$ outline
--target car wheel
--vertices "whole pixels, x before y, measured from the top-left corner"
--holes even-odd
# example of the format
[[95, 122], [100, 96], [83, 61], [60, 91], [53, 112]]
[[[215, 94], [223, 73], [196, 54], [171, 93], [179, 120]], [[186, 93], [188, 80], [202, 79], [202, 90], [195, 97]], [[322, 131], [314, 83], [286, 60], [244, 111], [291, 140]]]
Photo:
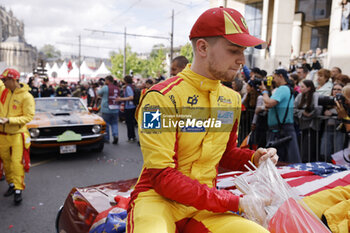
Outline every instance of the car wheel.
[[102, 152], [104, 148], [104, 142], [101, 142], [97, 148], [95, 149], [93, 150], [97, 152]]
[[56, 230], [57, 233], [59, 233], [59, 222], [60, 218], [63, 208], [63, 206], [61, 206], [58, 211], [56, 218], [55, 224]]

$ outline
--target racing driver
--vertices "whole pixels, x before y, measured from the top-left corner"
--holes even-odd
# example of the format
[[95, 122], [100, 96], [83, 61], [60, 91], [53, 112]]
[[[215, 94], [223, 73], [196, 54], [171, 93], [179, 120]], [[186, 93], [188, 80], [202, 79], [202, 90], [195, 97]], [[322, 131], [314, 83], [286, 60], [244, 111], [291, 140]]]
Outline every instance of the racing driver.
[[216, 190], [216, 180], [219, 166], [233, 170], [245, 170], [244, 165], [251, 161], [258, 166], [261, 161], [270, 157], [275, 164], [278, 159], [275, 148], [260, 148], [256, 151], [238, 148], [236, 144], [241, 110], [241, 99], [239, 94], [220, 84], [220, 81], [232, 82], [236, 74], [245, 62], [244, 51], [246, 47], [264, 46], [265, 42], [250, 35], [244, 19], [240, 13], [233, 9], [220, 7], [207, 10], [198, 18], [190, 33], [190, 39], [193, 47], [194, 57], [193, 63], [187, 65], [185, 69], [176, 76], [166, 80], [152, 87], [141, 100], [137, 113], [141, 149], [143, 154], [144, 164], [139, 179], [131, 196], [128, 212], [127, 233], [136, 233], [213, 232], [217, 233], [268, 232], [265, 228], [253, 222], [232, 213], [245, 208], [248, 204], [245, 197], [241, 198], [226, 190]]
[[29, 87], [25, 84], [19, 83], [19, 79], [20, 75], [18, 71], [14, 69], [8, 68], [0, 75], [2, 82], [0, 82], [0, 156], [3, 162], [6, 180], [9, 185], [9, 187], [3, 196], [10, 196], [14, 194], [14, 201], [16, 205], [22, 202], [22, 191], [25, 187], [24, 180], [25, 171], [29, 170], [30, 161], [29, 156], [30, 137], [25, 124], [29, 122], [33, 119], [35, 111], [35, 104], [33, 96], [29, 92]]

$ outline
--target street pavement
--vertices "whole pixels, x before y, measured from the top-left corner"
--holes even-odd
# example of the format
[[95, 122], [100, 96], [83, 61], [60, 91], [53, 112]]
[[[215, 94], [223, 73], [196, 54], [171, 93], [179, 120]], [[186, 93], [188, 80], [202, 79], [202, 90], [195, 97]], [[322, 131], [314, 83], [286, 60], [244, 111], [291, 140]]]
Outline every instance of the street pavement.
[[138, 176], [141, 170], [143, 161], [141, 152], [137, 142], [127, 142], [126, 128], [125, 124], [119, 123], [119, 145], [106, 144], [103, 152], [99, 153], [88, 151], [82, 152], [75, 154], [68, 154], [57, 158], [57, 154], [33, 155], [31, 159], [32, 165], [29, 173], [26, 173], [26, 188], [23, 194], [23, 202], [18, 206], [13, 205], [13, 196], [4, 198], [3, 194], [8, 188], [6, 181], [0, 181], [0, 232], [5, 233], [9, 232], [14, 233], [39, 233], [43, 232], [48, 233], [55, 232], [55, 220], [58, 209], [64, 202], [70, 190], [74, 187], [82, 187], [90, 185], [134, 178]]

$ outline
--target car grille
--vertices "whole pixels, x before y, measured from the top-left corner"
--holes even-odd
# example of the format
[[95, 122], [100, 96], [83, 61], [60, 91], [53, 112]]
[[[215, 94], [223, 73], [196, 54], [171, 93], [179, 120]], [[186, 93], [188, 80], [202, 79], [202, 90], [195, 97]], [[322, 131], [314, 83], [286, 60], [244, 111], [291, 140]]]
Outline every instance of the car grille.
[[58, 136], [64, 133], [65, 131], [70, 130], [76, 133], [83, 135], [93, 135], [92, 128], [94, 126], [90, 125], [87, 125], [83, 126], [75, 126], [59, 127], [55, 127], [39, 128], [40, 130], [40, 134], [39, 138], [42, 137], [47, 137]]

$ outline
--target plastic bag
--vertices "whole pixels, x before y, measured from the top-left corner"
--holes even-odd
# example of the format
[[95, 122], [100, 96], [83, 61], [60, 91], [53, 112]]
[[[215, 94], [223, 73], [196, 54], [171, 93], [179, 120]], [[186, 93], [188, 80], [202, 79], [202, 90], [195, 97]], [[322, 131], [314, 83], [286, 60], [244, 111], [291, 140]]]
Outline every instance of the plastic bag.
[[346, 148], [342, 150], [335, 153], [331, 155], [333, 163], [339, 165], [350, 165], [350, 148]]
[[240, 202], [241, 206], [244, 210], [244, 216], [248, 219], [254, 221], [268, 229], [270, 232], [289, 233], [301, 233], [305, 232], [330, 233], [329, 229], [325, 226], [283, 179], [278, 172], [277, 169], [270, 159], [262, 162], [260, 166], [255, 170], [244, 174], [236, 178], [234, 182], [238, 189], [245, 194]]

